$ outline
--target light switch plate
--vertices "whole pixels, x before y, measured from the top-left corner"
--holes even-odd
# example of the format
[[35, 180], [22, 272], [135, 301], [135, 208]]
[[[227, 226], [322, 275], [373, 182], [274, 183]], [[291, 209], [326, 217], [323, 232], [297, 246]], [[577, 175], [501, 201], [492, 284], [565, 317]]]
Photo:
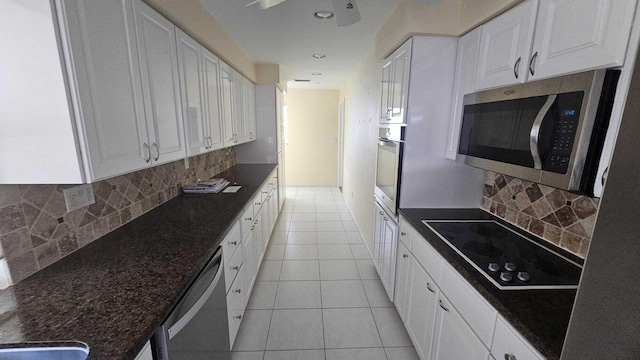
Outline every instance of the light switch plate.
[[91, 184], [86, 184], [71, 188], [63, 189], [63, 193], [65, 201], [67, 212], [71, 212], [72, 211], [95, 203], [95, 198], [92, 186]]

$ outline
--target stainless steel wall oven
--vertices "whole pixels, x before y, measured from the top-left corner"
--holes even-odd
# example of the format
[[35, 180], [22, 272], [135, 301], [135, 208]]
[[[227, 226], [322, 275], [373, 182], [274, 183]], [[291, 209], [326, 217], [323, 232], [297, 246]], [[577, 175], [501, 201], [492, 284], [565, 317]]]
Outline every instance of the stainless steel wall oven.
[[405, 125], [387, 125], [379, 127], [379, 133], [377, 149], [377, 163], [374, 194], [378, 202], [385, 206], [391, 213], [397, 214], [400, 192], [400, 185], [402, 169], [402, 159], [404, 143]]

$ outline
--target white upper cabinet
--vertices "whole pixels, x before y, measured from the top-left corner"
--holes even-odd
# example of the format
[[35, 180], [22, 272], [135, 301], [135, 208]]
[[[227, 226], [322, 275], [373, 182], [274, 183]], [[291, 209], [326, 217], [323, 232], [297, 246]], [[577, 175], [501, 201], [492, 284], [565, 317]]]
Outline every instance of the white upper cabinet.
[[237, 71], [233, 70], [232, 74], [233, 90], [233, 100], [234, 118], [236, 133], [236, 143], [240, 144], [248, 141], [248, 133], [245, 124], [244, 97], [243, 95], [244, 91], [242, 81], [243, 83], [243, 77]]
[[243, 120], [244, 124], [245, 136], [246, 141], [252, 141], [256, 139], [256, 114], [255, 91], [255, 86], [252, 82], [245, 78], [243, 78], [242, 81], [244, 113]]
[[477, 28], [459, 39], [456, 60], [456, 69], [454, 83], [454, 97], [452, 103], [451, 116], [446, 157], [452, 160], [456, 159], [458, 149], [463, 106], [464, 95], [475, 92], [475, 81], [481, 30]]
[[69, 79], [75, 111], [79, 121], [78, 137], [85, 150], [86, 177], [88, 181], [107, 178], [146, 167], [152, 159], [151, 149], [148, 141], [141, 81], [132, 2], [125, 0], [94, 1], [88, 0], [66, 0], [60, 2], [62, 35], [68, 67]]
[[634, 15], [636, 0], [540, 0], [533, 46], [531, 69], [529, 79], [535, 80], [592, 69], [619, 66], [623, 65]]
[[234, 103], [234, 92], [235, 94], [233, 79], [233, 70], [225, 63], [221, 62], [220, 65], [221, 105], [223, 136], [223, 143], [225, 148], [236, 144], [236, 127]]
[[389, 99], [390, 105], [390, 113], [389, 115], [391, 123], [406, 123], [406, 114], [409, 85], [409, 80], [411, 57], [412, 40], [409, 40], [393, 53], [391, 57], [392, 65], [392, 86]]
[[220, 99], [220, 82], [219, 59], [209, 51], [202, 47], [203, 84], [205, 99], [205, 123], [207, 127], [207, 132], [208, 150], [214, 150], [219, 149], [223, 147], [221, 112]]
[[382, 65], [381, 88], [380, 113], [380, 123], [388, 123], [391, 119], [391, 101], [392, 77], [392, 68], [393, 62], [391, 58], [386, 59]]
[[206, 152], [208, 145], [206, 137], [206, 126], [204, 110], [204, 86], [202, 82], [203, 65], [201, 55], [201, 45], [188, 35], [179, 29], [177, 32], [177, 47], [180, 78], [180, 88], [182, 96], [183, 112], [185, 127], [188, 155], [193, 156]]
[[476, 79], [476, 90], [480, 90], [526, 82], [531, 49], [531, 44], [533, 37], [538, 0], [528, 0], [513, 9], [483, 25], [482, 30]]
[[140, 0], [134, 0], [134, 7], [143, 91], [143, 95], [149, 144], [153, 161], [157, 164], [174, 161], [186, 157], [186, 150], [184, 140], [182, 112], [175, 38], [175, 26], [169, 21]]

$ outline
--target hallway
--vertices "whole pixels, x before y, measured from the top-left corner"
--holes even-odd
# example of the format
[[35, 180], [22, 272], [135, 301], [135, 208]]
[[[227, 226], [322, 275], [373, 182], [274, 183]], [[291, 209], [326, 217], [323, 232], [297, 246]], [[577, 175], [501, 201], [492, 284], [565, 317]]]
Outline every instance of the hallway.
[[392, 360], [419, 359], [393, 304], [389, 300], [347, 206], [338, 188], [320, 187], [288, 187], [284, 206], [277, 223], [259, 273], [233, 350], [233, 360], [343, 359]]

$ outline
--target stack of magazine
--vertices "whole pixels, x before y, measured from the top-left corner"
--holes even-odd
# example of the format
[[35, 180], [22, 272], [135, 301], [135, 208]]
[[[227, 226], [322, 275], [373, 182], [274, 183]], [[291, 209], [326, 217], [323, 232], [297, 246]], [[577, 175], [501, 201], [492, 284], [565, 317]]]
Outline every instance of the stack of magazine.
[[231, 183], [227, 180], [222, 178], [214, 178], [204, 181], [199, 181], [195, 184], [185, 185], [182, 189], [184, 193], [217, 193], [224, 189], [224, 188]]

